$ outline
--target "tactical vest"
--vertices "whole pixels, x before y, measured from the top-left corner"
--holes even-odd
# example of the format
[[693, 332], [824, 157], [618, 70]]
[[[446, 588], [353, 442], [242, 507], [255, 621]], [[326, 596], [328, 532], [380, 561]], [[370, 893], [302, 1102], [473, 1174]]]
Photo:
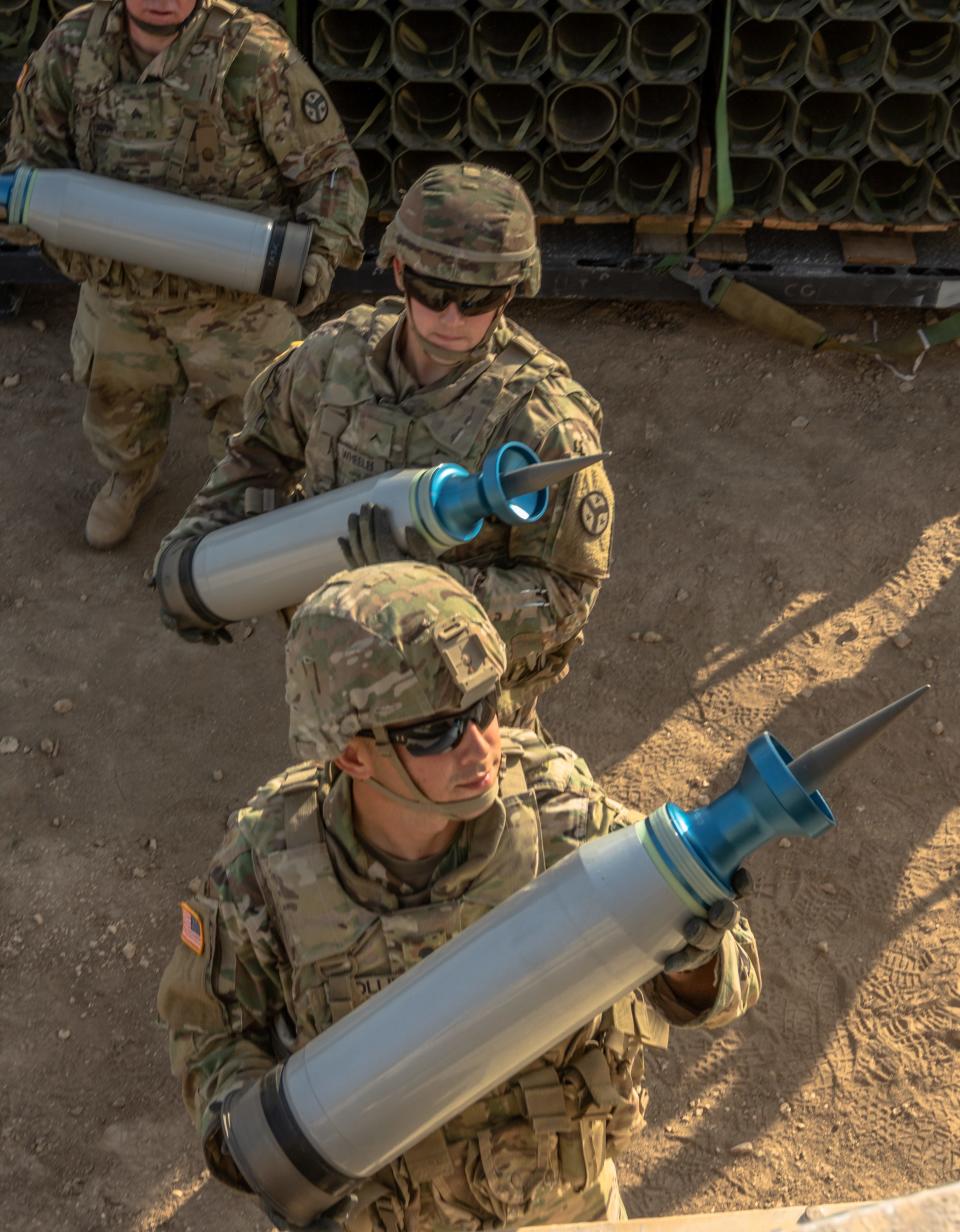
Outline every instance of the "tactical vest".
[[[543, 840], [535, 794], [527, 788], [518, 746], [506, 743], [502, 795], [506, 823], [492, 860], [453, 898], [386, 912], [367, 909], [347, 892], [334, 869], [320, 816], [322, 789], [316, 766], [293, 767], [282, 782], [286, 846], [259, 859], [260, 880], [292, 967], [284, 991], [295, 1021], [292, 1048], [300, 1048], [329, 1025], [343, 1017], [543, 871]], [[489, 1148], [490, 1134], [507, 1126], [530, 1134], [535, 1157], [552, 1160], [561, 1177], [579, 1190], [594, 1182], [606, 1157], [642, 1126], [647, 1094], [642, 1083], [642, 1042], [664, 1045], [667, 1028], [636, 994], [629, 994], [519, 1075], [472, 1105], [402, 1158], [412, 1184], [427, 1183], [451, 1171], [457, 1146], [475, 1138]]]
[[[236, 208], [280, 214], [285, 200], [281, 178], [255, 127], [248, 132], [232, 133], [223, 109], [224, 82], [253, 25], [254, 17], [227, 0], [203, 0], [200, 30], [189, 28], [178, 36], [190, 38], [190, 47], [176, 68], [162, 80], [120, 81], [120, 51], [127, 37], [122, 3], [94, 0], [73, 80], [72, 132], [79, 169]], [[145, 269], [85, 256], [78, 259], [89, 268], [81, 271], [105, 292], [172, 298], [246, 298], [241, 292], [230, 292]]]
[[371, 369], [370, 358], [400, 319], [404, 301], [393, 296], [349, 311], [325, 366], [323, 383], [316, 396], [316, 420], [305, 450], [305, 484], [310, 494], [322, 493], [391, 469], [407, 466], [428, 466], [449, 460], [475, 470], [518, 407], [549, 373], [569, 373], [565, 363], [545, 349], [526, 331], [514, 326], [512, 339], [484, 366], [482, 362], [440, 390], [417, 390], [399, 404], [393, 402], [384, 378]]
[[[479, 363], [451, 386], [441, 387], [442, 405], [437, 405], [438, 391], [418, 389], [399, 404], [393, 401], [385, 379], [371, 369], [370, 358], [402, 316], [403, 300], [392, 297], [351, 310], [324, 367], [324, 381], [316, 396], [316, 415], [305, 450], [304, 486], [307, 494], [323, 493], [392, 469], [455, 462], [472, 471], [478, 469], [491, 447], [510, 438], [509, 421], [541, 381], [551, 373], [568, 374], [567, 364], [543, 347], [526, 331], [514, 325], [510, 341], [487, 364]], [[488, 521], [476, 540], [445, 553], [445, 560], [481, 567], [496, 560], [507, 561], [510, 528]]]

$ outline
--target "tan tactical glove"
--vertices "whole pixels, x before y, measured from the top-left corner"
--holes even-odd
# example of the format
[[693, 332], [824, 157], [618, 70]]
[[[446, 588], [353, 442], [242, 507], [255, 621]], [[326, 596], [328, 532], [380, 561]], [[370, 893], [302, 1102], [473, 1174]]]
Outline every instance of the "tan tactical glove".
[[328, 297], [334, 274], [334, 268], [325, 257], [317, 253], [310, 253], [307, 258], [303, 275], [300, 299], [293, 309], [295, 315], [302, 318], [311, 314], [325, 302]]
[[13, 225], [0, 220], [0, 244], [7, 244], [19, 246], [39, 246], [41, 242], [41, 236], [21, 225]]
[[[725, 934], [736, 925], [740, 917], [740, 911], [735, 900], [721, 900], [710, 907], [706, 918], [694, 917], [688, 920], [683, 930], [686, 943], [684, 947], [667, 958], [663, 970], [666, 975], [695, 970], [712, 960], [721, 948]], [[752, 880], [748, 871], [744, 867], [735, 871], [731, 880], [736, 898], [744, 897], [752, 891]]]
[[338, 544], [349, 567], [354, 568], [412, 558], [422, 563], [435, 565], [439, 563], [436, 554], [427, 539], [419, 532], [411, 527], [406, 530], [406, 549], [399, 548], [393, 531], [389, 513], [384, 507], [374, 504], [364, 504], [359, 513], [350, 514], [348, 518], [348, 535], [338, 539]]

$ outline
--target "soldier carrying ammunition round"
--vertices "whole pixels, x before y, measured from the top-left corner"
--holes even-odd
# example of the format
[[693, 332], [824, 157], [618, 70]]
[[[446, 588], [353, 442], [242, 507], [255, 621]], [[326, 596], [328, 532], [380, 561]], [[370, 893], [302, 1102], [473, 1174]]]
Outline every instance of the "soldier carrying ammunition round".
[[[316, 75], [274, 21], [224, 0], [96, 0], [68, 13], [24, 66], [15, 94], [6, 167], [73, 168], [242, 210], [314, 225], [296, 316], [305, 316], [325, 301], [336, 265], [358, 266], [368, 194], [339, 119]], [[303, 334], [294, 313], [279, 300], [44, 244], [43, 251], [67, 276], [83, 284], [71, 342], [75, 379], [88, 385], [83, 429], [108, 477], [92, 504], [85, 530], [90, 546], [108, 549], [127, 537], [141, 503], [154, 487], [167, 441], [172, 399], [189, 391], [211, 423], [212, 456], [219, 458], [227, 435], [242, 425], [242, 397], [255, 374]], [[0, 237], [18, 242], [35, 242], [35, 235], [0, 225]]]
[[[507, 661], [506, 648], [476, 597], [435, 567], [410, 560], [340, 573], [305, 600], [294, 617], [286, 647], [291, 746], [304, 761], [262, 787], [231, 827], [209, 870], [203, 893], [181, 905], [181, 942], [162, 980], [158, 1008], [169, 1029], [172, 1062], [213, 1174], [230, 1185], [254, 1190], [280, 1227], [327, 1227], [337, 1218], [352, 1232], [438, 1231], [624, 1218], [613, 1157], [644, 1124], [643, 1045], [665, 1046], [670, 1025], [719, 1027], [741, 1015], [760, 995], [756, 943], [730, 892], [694, 921], [684, 899], [672, 910], [679, 923], [639, 987], [630, 988], [639, 964], [603, 1005], [574, 993], [557, 958], [522, 971], [531, 935], [563, 952], [578, 946], [588, 973], [621, 969], [615, 951], [625, 930], [585, 926], [584, 917], [613, 906], [597, 861], [587, 902], [577, 878], [591, 850], [621, 840], [644, 861], [634, 828], [640, 817], [605, 795], [573, 751], [545, 744], [531, 730], [499, 728], [496, 695]], [[341, 1059], [298, 1078], [282, 1073], [336, 1036]], [[498, 916], [507, 935], [487, 940], [486, 959], [460, 948]], [[629, 867], [627, 894], [642, 913], [658, 895]], [[540, 895], [539, 926], [527, 928], [508, 911]], [[547, 1048], [538, 1046], [557, 1020], [581, 1025]], [[417, 1001], [415, 980], [430, 968], [432, 994]], [[750, 887], [741, 867], [730, 878], [736, 894]], [[574, 942], [563, 939], [560, 921], [573, 914]], [[518, 1048], [527, 1050], [523, 1064], [502, 1066]], [[469, 1002], [453, 1031], [450, 1007]], [[351, 1106], [337, 1105], [336, 1086]]]
[[[298, 485], [307, 496], [324, 493], [391, 469], [453, 462], [475, 472], [490, 451], [510, 440], [530, 446], [544, 460], [598, 452], [601, 407], [571, 376], [565, 363], [502, 314], [516, 292], [534, 296], [540, 285], [540, 259], [532, 207], [517, 181], [492, 169], [460, 164], [432, 168], [408, 191], [381, 244], [379, 265], [391, 268], [405, 299], [385, 298], [326, 323], [256, 377], [247, 396], [245, 425], [163, 546], [177, 539], [196, 537], [288, 500]], [[527, 722], [533, 715], [537, 696], [563, 675], [608, 569], [614, 498], [602, 466], [595, 464], [551, 491], [548, 514], [534, 525], [513, 527], [490, 521], [472, 542], [442, 553], [441, 566], [479, 598], [507, 645], [509, 661], [501, 704], [501, 717]], [[347, 558], [355, 566], [399, 555], [382, 511], [373, 506], [351, 520]], [[426, 555], [422, 542], [408, 543], [409, 554]], [[180, 619], [183, 634], [200, 636]]]

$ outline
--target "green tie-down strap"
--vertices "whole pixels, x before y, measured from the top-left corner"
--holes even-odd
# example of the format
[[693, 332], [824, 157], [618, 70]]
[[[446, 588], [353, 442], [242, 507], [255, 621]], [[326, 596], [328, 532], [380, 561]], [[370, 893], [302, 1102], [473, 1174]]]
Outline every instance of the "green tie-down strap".
[[[696, 238], [688, 249], [688, 253], [707, 238], [718, 224], [728, 216], [734, 206], [734, 200], [730, 154], [729, 124], [727, 107], [732, 23], [734, 0], [726, 0], [725, 4], [720, 73], [714, 120], [714, 151], [716, 186], [716, 209], [714, 218], [706, 232]], [[656, 266], [657, 272], [669, 271], [685, 281], [684, 272], [680, 267], [685, 258], [683, 254], [666, 254]]]
[[843, 351], [888, 360], [916, 360], [929, 349], [951, 342], [960, 336], [960, 312], [952, 314], [944, 320], [894, 339], [877, 343], [844, 341], [831, 337], [823, 326], [754, 287], [728, 276], [721, 276], [710, 289], [706, 300], [735, 320], [812, 351]]

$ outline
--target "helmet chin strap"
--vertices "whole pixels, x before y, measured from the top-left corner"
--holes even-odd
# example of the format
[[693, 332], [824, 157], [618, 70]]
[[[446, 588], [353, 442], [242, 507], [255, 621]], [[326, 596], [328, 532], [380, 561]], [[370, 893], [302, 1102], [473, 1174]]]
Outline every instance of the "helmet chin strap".
[[492, 786], [475, 796], [456, 802], [435, 802], [421, 790], [414, 781], [400, 759], [384, 728], [373, 727], [378, 751], [392, 761], [406, 787], [411, 794], [407, 796], [394, 791], [374, 778], [366, 779], [368, 783], [390, 800], [412, 810], [441, 816], [453, 820], [471, 820], [479, 816], [493, 805], [499, 796], [500, 788], [499, 773]]
[[412, 333], [428, 356], [436, 362], [446, 367], [453, 368], [469, 362], [474, 362], [486, 355], [488, 344], [502, 317], [505, 307], [498, 310], [480, 341], [468, 351], [454, 350], [428, 340], [417, 328], [411, 308], [409, 296], [406, 296], [405, 320]]

